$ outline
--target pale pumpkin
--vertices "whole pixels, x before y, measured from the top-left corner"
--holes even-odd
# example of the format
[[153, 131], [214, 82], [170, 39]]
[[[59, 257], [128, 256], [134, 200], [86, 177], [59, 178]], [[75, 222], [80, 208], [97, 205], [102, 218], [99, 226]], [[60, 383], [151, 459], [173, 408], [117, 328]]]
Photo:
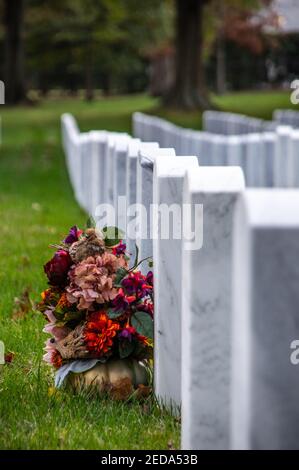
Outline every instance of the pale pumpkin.
[[148, 374], [144, 363], [138, 361], [133, 359], [109, 359], [105, 364], [98, 363], [92, 368], [85, 372], [79, 373], [70, 373], [67, 379], [67, 384], [77, 391], [94, 388], [99, 392], [109, 391], [115, 387], [120, 387], [124, 384], [131, 384], [132, 390], [140, 385], [148, 386]]

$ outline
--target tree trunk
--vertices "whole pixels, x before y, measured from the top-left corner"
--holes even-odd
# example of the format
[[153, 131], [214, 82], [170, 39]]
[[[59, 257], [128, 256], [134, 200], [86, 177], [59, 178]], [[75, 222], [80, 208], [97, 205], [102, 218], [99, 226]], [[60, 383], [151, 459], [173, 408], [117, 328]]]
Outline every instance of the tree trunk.
[[217, 70], [216, 75], [217, 73], [217, 92], [220, 96], [226, 92], [226, 56], [225, 39], [224, 35], [223, 26], [225, 18], [225, 12], [226, 8], [224, 2], [219, 2], [217, 12], [218, 22], [216, 42], [216, 50]]
[[5, 0], [4, 7], [5, 46], [5, 65], [4, 67], [6, 103], [11, 104], [16, 104], [24, 100], [26, 96], [24, 81], [24, 51], [23, 30], [24, 8], [24, 0]]
[[174, 85], [165, 98], [166, 105], [188, 109], [207, 109], [211, 107], [209, 101], [205, 85], [203, 63], [202, 57], [203, 39], [203, 7], [210, 0], [175, 0], [176, 6], [176, 43], [175, 66], [175, 76]]

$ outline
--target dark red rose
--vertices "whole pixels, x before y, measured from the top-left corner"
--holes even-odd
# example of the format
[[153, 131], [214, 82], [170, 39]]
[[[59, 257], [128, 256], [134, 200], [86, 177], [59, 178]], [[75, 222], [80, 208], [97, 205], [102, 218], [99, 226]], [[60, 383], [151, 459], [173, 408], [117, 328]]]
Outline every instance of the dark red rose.
[[50, 284], [54, 286], [65, 286], [67, 282], [67, 275], [71, 265], [72, 265], [72, 261], [70, 256], [68, 252], [64, 250], [58, 250], [50, 261], [44, 265], [44, 270], [48, 278]]

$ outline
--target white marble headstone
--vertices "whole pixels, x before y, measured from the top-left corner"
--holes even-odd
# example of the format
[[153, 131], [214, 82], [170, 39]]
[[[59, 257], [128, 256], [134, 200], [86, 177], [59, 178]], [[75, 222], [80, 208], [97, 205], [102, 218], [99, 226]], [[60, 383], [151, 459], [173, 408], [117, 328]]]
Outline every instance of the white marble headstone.
[[114, 204], [114, 195], [113, 191], [114, 185], [114, 161], [117, 153], [122, 151], [123, 147], [127, 145], [131, 137], [126, 134], [120, 133], [113, 133], [109, 133], [108, 141], [107, 150], [102, 163], [103, 171], [102, 170], [101, 180], [103, 195], [103, 200], [105, 203]]
[[264, 450], [269, 449], [298, 449], [299, 419], [299, 365], [291, 364], [291, 342], [299, 339], [299, 317], [298, 313], [299, 297], [299, 190], [275, 190], [247, 190], [237, 205], [234, 236], [233, 290], [234, 294], [232, 324], [232, 403], [231, 448]]
[[[152, 151], [156, 151], [159, 147], [158, 142], [148, 142], [136, 143], [135, 139], [133, 139], [129, 142], [127, 159], [126, 164], [127, 164], [126, 177], [126, 192], [127, 208], [133, 208], [137, 201], [137, 161], [139, 152], [151, 153]], [[136, 234], [132, 234], [132, 237], [127, 238], [127, 249], [130, 254], [135, 255], [135, 240]], [[131, 219], [135, 217], [135, 212], [133, 209], [131, 213], [127, 211], [126, 229]], [[134, 256], [131, 257], [134, 259]]]
[[91, 141], [91, 166], [90, 189], [89, 202], [90, 208], [90, 212], [94, 218], [96, 208], [98, 204], [102, 203], [101, 198], [101, 179], [100, 177], [102, 169], [101, 166], [103, 158], [107, 150], [107, 145], [108, 137], [109, 133], [104, 131], [94, 131], [90, 133]]
[[[197, 205], [203, 205], [203, 220], [199, 220], [198, 232], [201, 224], [203, 231], [203, 244], [201, 248], [191, 251], [189, 242], [184, 239], [183, 248], [182, 325], [182, 450], [229, 449], [230, 419], [230, 370], [232, 283], [232, 238], [234, 206], [240, 193], [244, 190], [244, 178], [242, 170], [237, 167], [200, 167], [186, 172], [184, 187], [184, 202], [193, 208]], [[194, 216], [189, 221], [191, 225], [196, 223]]]
[[[113, 203], [115, 208], [117, 220], [117, 226], [121, 229], [125, 231], [126, 229], [126, 211], [127, 201], [123, 198], [126, 198], [127, 168], [127, 162], [130, 144], [134, 145], [139, 146], [141, 142], [140, 139], [122, 139], [116, 143], [112, 161], [113, 171], [112, 169], [113, 177]], [[124, 200], [118, 200], [121, 196]]]
[[262, 139], [262, 134], [254, 133], [246, 135], [246, 153], [245, 151], [246, 159], [246, 187], [263, 187], [265, 184], [265, 179], [266, 169], [264, 147]]
[[[161, 208], [154, 224], [156, 230], [153, 242], [154, 278], [155, 286], [155, 362], [155, 368], [154, 380], [156, 396], [165, 404], [171, 407], [180, 406], [181, 400], [181, 313], [182, 265], [182, 227], [180, 226], [182, 214], [183, 190], [184, 175], [187, 168], [198, 168], [198, 157], [165, 157], [155, 160], [154, 164], [153, 201], [154, 205]], [[167, 223], [170, 229], [169, 236], [163, 230], [167, 229]], [[177, 213], [178, 220], [173, 219], [175, 213]]]
[[[149, 151], [141, 150], [138, 157], [137, 166], [137, 193], [136, 197], [137, 203], [141, 205], [146, 219], [141, 218], [140, 223], [140, 231], [136, 238], [136, 243], [139, 249], [140, 259], [152, 257], [153, 253], [151, 217], [151, 205], [153, 201], [153, 167], [155, 159], [167, 156], [175, 157], [175, 151], [171, 148], [163, 149], [160, 148]], [[146, 270], [145, 265], [140, 268]]]
[[288, 186], [288, 182], [290, 179], [290, 174], [291, 168], [290, 164], [291, 150], [291, 136], [292, 128], [288, 126], [280, 126], [276, 129], [277, 137], [277, 143], [275, 151], [274, 172], [274, 179], [275, 187], [279, 188], [283, 188]]

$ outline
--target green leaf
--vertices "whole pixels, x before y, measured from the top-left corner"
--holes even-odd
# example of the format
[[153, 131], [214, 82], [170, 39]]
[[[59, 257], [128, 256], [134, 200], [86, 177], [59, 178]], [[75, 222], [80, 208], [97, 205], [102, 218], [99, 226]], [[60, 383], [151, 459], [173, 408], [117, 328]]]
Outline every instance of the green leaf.
[[121, 267], [116, 271], [116, 275], [114, 283], [115, 286], [120, 286], [123, 279], [128, 273], [128, 272], [125, 268]]
[[124, 313], [121, 311], [116, 311], [112, 309], [108, 309], [107, 314], [108, 316], [111, 320], [116, 319], [122, 315]]
[[151, 258], [148, 262], [148, 265], [151, 269], [153, 266], [153, 261]]
[[53, 313], [56, 319], [60, 321], [63, 320], [64, 316], [64, 312], [63, 312], [59, 310], [54, 310]]
[[131, 319], [131, 323], [132, 325], [140, 335], [142, 335], [152, 339], [153, 337], [153, 321], [151, 317], [148, 313], [140, 311], [136, 311], [138, 312], [135, 312]]
[[96, 223], [93, 217], [91, 216], [90, 216], [87, 221], [86, 223], [86, 227], [89, 228], [94, 228], [96, 227]]
[[125, 235], [123, 231], [116, 227], [111, 226], [107, 226], [102, 229], [106, 246], [111, 247], [116, 245], [120, 243], [120, 242], [124, 237]]
[[135, 348], [135, 344], [134, 341], [130, 341], [126, 340], [124, 341], [120, 341], [119, 344], [119, 354], [121, 359], [127, 358], [128, 357], [133, 353]]

